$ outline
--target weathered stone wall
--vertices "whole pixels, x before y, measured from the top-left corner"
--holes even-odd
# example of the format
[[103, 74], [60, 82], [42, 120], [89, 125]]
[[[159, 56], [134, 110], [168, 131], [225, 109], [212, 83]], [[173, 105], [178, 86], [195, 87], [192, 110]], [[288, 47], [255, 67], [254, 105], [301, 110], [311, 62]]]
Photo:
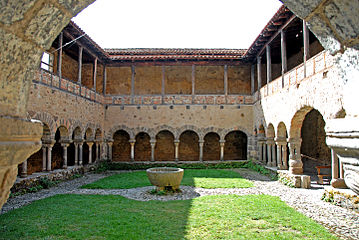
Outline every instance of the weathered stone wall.
[[77, 82], [78, 80], [78, 62], [76, 58], [76, 60], [67, 55], [64, 51], [63, 53], [62, 60], [62, 70], [61, 68], [62, 77], [66, 78], [74, 82]]
[[112, 160], [115, 161], [129, 161], [130, 159], [130, 142], [129, 144], [130, 136], [124, 131], [119, 131], [115, 133], [113, 137], [114, 142], [113, 143], [112, 154]]
[[191, 126], [197, 129], [194, 131], [198, 134], [204, 134], [212, 128], [214, 132], [219, 131], [230, 131], [230, 129], [237, 129], [246, 133], [247, 135], [253, 133], [253, 117], [252, 106], [248, 105], [249, 106], [244, 105], [238, 108], [238, 106], [226, 105], [221, 107], [218, 105], [208, 106], [204, 107], [199, 105], [193, 105], [187, 106], [183, 105], [173, 106], [164, 105], [156, 106], [155, 110], [152, 106], [143, 106], [139, 107], [135, 106], [127, 106], [123, 107], [110, 105], [106, 111], [105, 121], [106, 127], [106, 134], [111, 138], [115, 130], [121, 126], [124, 126], [138, 132], [142, 129], [147, 130], [147, 132], [151, 131], [155, 134], [160, 131], [162, 127], [166, 130], [166, 125], [177, 130], [172, 134], [179, 134], [186, 129], [186, 126]]
[[135, 81], [134, 86], [135, 90], [134, 91], [135, 95], [161, 94], [162, 89], [161, 85], [162, 81], [162, 67], [160, 66], [136, 66], [135, 69]]
[[168, 131], [160, 131], [156, 136], [155, 156], [155, 160], [158, 161], [174, 161], [175, 154], [174, 137], [172, 133]]
[[48, 120], [42, 119], [38, 119], [47, 122], [45, 122], [50, 128], [51, 134], [54, 135], [57, 127], [64, 125], [69, 130], [70, 138], [75, 127], [80, 126], [83, 135], [86, 127], [91, 127], [94, 132], [98, 128], [103, 131], [104, 107], [102, 104], [90, 100], [43, 84], [37, 83], [32, 83], [30, 90], [28, 106], [28, 116], [37, 119], [41, 115], [45, 113], [50, 116]]
[[218, 134], [214, 133], [209, 133], [204, 137], [204, 141], [203, 160], [206, 161], [216, 160], [220, 159], [220, 144], [219, 142], [220, 138]]
[[131, 67], [106, 67], [106, 72], [107, 76], [106, 83], [106, 94], [115, 95], [130, 95], [131, 93], [131, 86], [132, 72]]
[[93, 64], [88, 64], [82, 64], [81, 78], [81, 82], [82, 84], [90, 89], [94, 88], [93, 87], [93, 68], [94, 70]]
[[[314, 108], [322, 114], [325, 121], [331, 118], [335, 118], [338, 113], [343, 108], [342, 97], [343, 82], [338, 79], [338, 73], [337, 68], [333, 67], [332, 57], [326, 52], [322, 52], [308, 61], [307, 73], [310, 77], [304, 78], [303, 71], [303, 66], [294, 69], [286, 74], [284, 80], [284, 88], [281, 87], [282, 81], [281, 77], [275, 80], [268, 85], [262, 88], [260, 92], [260, 101], [256, 101], [254, 108], [254, 119], [257, 130], [262, 123], [266, 127], [272, 122], [277, 136], [278, 123], [283, 122], [286, 127], [289, 137], [300, 137], [300, 131], [302, 122], [306, 113]], [[303, 115], [298, 120], [294, 119], [295, 114], [302, 109]], [[292, 135], [290, 133], [291, 129]]]
[[195, 69], [195, 93], [198, 94], [224, 94], [224, 66], [196, 66]]
[[135, 161], [149, 161], [151, 158], [151, 153], [150, 136], [146, 133], [140, 132], [142, 133], [137, 134], [136, 138], [135, 149]]
[[186, 94], [190, 95], [192, 92], [192, 66], [165, 66], [165, 93], [168, 94]]
[[243, 65], [239, 66], [228, 66], [228, 93], [231, 94], [246, 94], [250, 95], [251, 93], [251, 87], [250, 83], [251, 79], [251, 66], [249, 65]]

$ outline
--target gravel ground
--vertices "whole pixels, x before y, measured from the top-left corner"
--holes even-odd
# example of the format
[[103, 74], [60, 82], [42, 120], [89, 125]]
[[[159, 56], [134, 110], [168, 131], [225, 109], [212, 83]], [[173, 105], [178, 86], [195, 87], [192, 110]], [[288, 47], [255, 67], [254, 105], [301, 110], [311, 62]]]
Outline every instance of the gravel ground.
[[78, 189], [81, 185], [95, 181], [99, 179], [115, 173], [119, 173], [121, 171], [111, 172], [104, 174], [88, 174], [81, 178], [64, 182], [50, 189], [45, 189], [35, 193], [31, 193], [15, 197], [8, 200], [1, 210], [1, 214], [28, 204], [34, 201], [58, 194], [88, 194], [111, 195], [120, 195], [127, 198], [141, 201], [158, 200], [164, 201], [173, 200], [185, 200], [207, 195], [230, 194], [242, 195], [251, 194], [266, 194], [279, 197], [290, 206], [321, 224], [338, 236], [343, 239], [351, 239], [355, 240], [359, 239], [359, 214], [351, 210], [348, 210], [320, 200], [323, 192], [323, 188], [302, 189], [294, 188], [290, 188], [276, 181], [272, 181], [260, 174], [247, 169], [236, 169], [242, 176], [254, 182], [255, 187], [251, 188], [233, 189], [224, 189], [220, 188], [214, 189], [207, 189], [185, 186], [181, 186], [181, 193], [165, 196], [161, 196], [149, 194], [149, 190], [153, 189], [153, 187], [144, 187], [129, 189], [115, 189], [111, 190], [93, 189]]

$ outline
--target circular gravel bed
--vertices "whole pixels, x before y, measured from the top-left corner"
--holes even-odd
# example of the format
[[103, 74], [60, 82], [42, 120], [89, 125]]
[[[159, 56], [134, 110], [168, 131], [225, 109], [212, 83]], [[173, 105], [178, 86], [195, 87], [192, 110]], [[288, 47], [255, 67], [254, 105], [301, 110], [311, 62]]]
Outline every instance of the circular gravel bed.
[[2, 208], [1, 213], [7, 212], [13, 209], [21, 207], [34, 201], [58, 194], [87, 194], [110, 195], [120, 195], [127, 198], [140, 201], [158, 200], [162, 201], [191, 199], [202, 196], [208, 195], [231, 194], [239, 195], [254, 194], [265, 194], [279, 197], [290, 206], [321, 224], [338, 236], [343, 239], [359, 239], [359, 213], [339, 207], [321, 200], [321, 197], [324, 190], [320, 188], [304, 189], [290, 188], [277, 181], [272, 181], [265, 176], [253, 171], [246, 169], [236, 169], [243, 177], [254, 182], [255, 187], [249, 188], [226, 188], [208, 189], [186, 186], [181, 186], [181, 192], [169, 195], [162, 196], [151, 194], [148, 192], [155, 187], [152, 186], [129, 189], [111, 189], [107, 190], [101, 189], [79, 189], [80, 186], [97, 180], [104, 177], [121, 172], [119, 171], [108, 172], [105, 174], [86, 174], [84, 177], [61, 183], [54, 188], [42, 190], [36, 193], [31, 193], [11, 198]]

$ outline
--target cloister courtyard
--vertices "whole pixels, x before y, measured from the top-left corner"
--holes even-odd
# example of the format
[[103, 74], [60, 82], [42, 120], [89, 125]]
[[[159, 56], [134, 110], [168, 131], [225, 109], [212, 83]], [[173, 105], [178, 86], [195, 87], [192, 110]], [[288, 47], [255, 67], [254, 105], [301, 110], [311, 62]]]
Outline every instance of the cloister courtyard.
[[[34, 0], [14, 1], [2, 0], [0, 4], [0, 200], [0, 239], [359, 239], [359, 138], [358, 109], [359, 69], [359, 2], [350, 0], [282, 0], [283, 4], [268, 21], [260, 33], [246, 49], [209, 48], [102, 48], [71, 19], [95, 0]], [[185, 174], [178, 192], [155, 191], [143, 170], [154, 166], [182, 167]]]
[[356, 239], [359, 235], [359, 214], [351, 210], [321, 200], [323, 193], [323, 187], [308, 189], [291, 188], [262, 174], [248, 168], [238, 169], [185, 169], [185, 176], [181, 185], [181, 193], [162, 195], [151, 194], [150, 190], [155, 188], [149, 182], [144, 171], [109, 171], [102, 173], [91, 173], [79, 178], [61, 183], [54, 187], [13, 197], [3, 206], [1, 220], [0, 239]]

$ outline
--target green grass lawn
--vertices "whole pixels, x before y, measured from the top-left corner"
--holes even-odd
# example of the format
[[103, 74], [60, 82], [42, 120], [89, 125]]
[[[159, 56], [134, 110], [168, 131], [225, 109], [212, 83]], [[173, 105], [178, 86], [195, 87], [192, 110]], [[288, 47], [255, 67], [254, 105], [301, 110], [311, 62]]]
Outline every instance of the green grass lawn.
[[[184, 170], [184, 176], [181, 185], [192, 186], [206, 188], [241, 188], [254, 187], [253, 183], [241, 177], [239, 173], [232, 171], [228, 170], [208, 169], [199, 169], [195, 170], [189, 169]], [[147, 186], [151, 186], [145, 171], [138, 171], [136, 172], [130, 172], [118, 174], [113, 175], [99, 180], [93, 183], [82, 186], [82, 188], [95, 189], [124, 189]]]
[[201, 197], [191, 200], [162, 202], [158, 201], [143, 202], [132, 200], [119, 196], [81, 195], [56, 195], [56, 196], [37, 201], [25, 207], [0, 215], [0, 239], [136, 239], [207, 239], [337, 239], [318, 224], [288, 206], [277, 197], [265, 195], [251, 195], [241, 196], [231, 195], [209, 196]]

